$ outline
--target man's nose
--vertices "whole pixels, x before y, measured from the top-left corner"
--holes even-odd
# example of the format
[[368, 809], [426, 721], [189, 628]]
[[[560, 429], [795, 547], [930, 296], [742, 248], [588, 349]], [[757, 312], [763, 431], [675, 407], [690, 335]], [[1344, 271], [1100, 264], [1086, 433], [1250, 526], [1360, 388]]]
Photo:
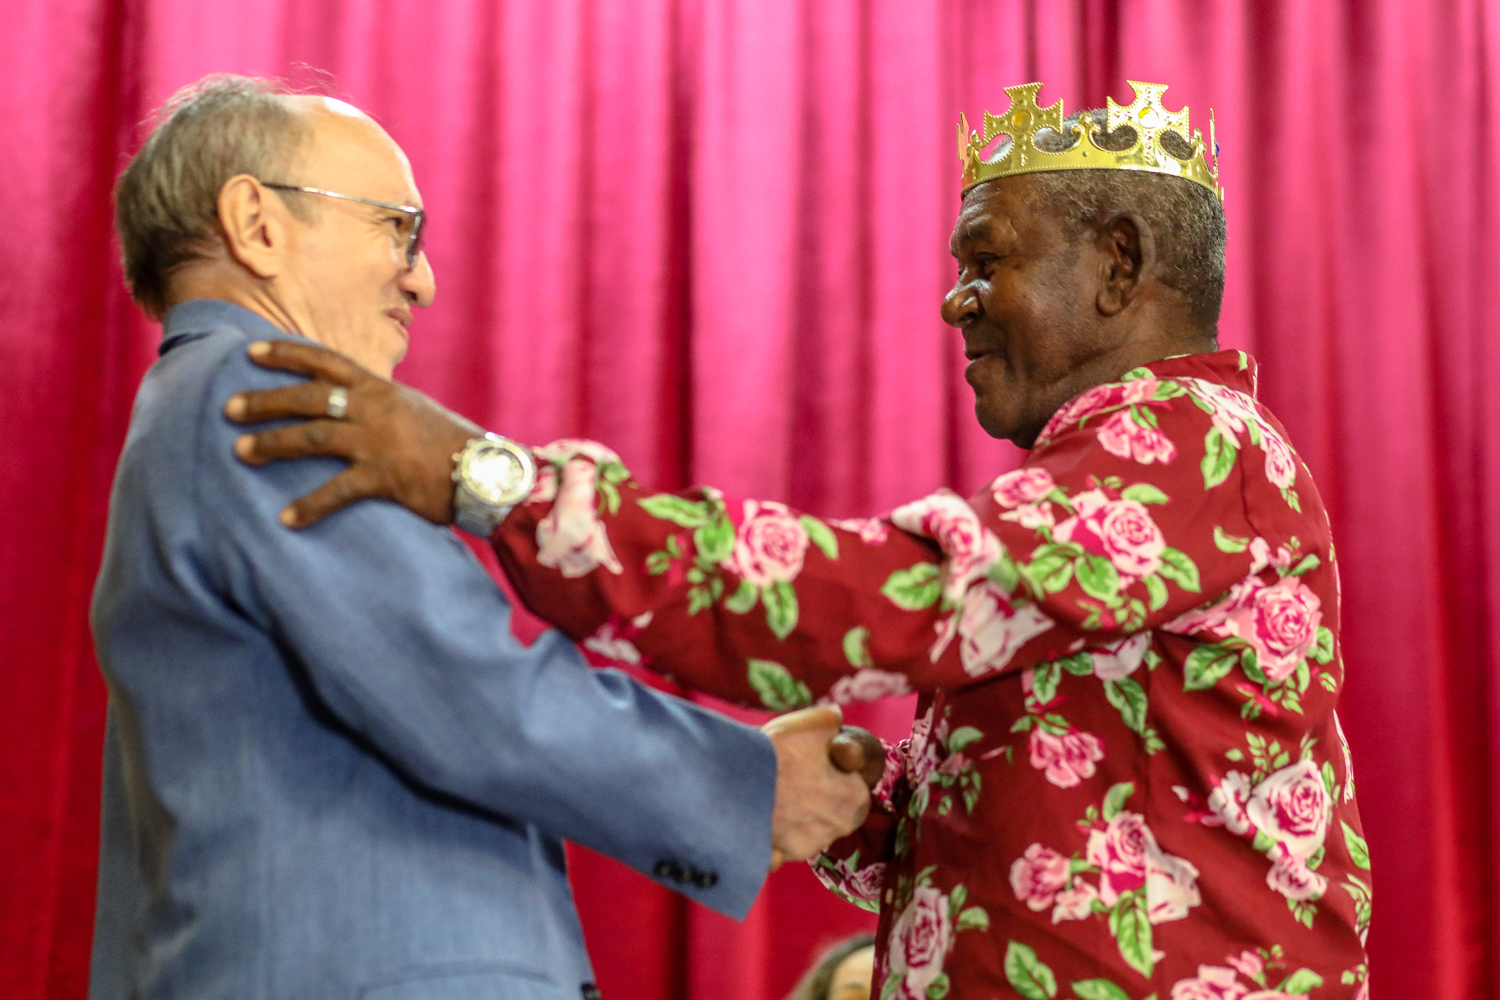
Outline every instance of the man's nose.
[[960, 279], [944, 298], [941, 308], [942, 319], [950, 326], [961, 327], [977, 319], [980, 313], [979, 300], [970, 283]]
[[435, 276], [425, 251], [419, 254], [415, 265], [404, 272], [399, 282], [401, 288], [416, 306], [423, 307], [431, 306], [435, 298]]

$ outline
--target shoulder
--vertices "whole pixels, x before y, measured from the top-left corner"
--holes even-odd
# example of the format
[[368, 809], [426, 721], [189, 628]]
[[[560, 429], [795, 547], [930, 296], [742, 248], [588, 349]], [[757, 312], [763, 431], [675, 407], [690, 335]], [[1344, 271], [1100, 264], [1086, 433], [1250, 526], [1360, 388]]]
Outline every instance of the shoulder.
[[1206, 400], [1197, 379], [1159, 376], [1139, 368], [1124, 380], [1098, 385], [1073, 398], [1056, 412], [1039, 436], [1033, 450], [1033, 461], [1086, 451], [1094, 453], [1098, 461], [1118, 460], [1129, 465], [1167, 467], [1196, 456], [1213, 424], [1213, 403]]

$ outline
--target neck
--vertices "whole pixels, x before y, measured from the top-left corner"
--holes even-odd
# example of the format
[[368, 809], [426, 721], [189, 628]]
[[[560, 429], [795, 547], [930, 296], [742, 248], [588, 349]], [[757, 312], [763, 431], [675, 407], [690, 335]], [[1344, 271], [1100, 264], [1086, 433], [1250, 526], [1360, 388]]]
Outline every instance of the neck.
[[187, 264], [174, 273], [166, 305], [168, 309], [183, 302], [198, 299], [214, 299], [233, 303], [259, 315], [283, 331], [316, 340], [309, 323], [282, 302], [268, 282], [251, 280], [237, 269], [229, 271], [218, 260]]

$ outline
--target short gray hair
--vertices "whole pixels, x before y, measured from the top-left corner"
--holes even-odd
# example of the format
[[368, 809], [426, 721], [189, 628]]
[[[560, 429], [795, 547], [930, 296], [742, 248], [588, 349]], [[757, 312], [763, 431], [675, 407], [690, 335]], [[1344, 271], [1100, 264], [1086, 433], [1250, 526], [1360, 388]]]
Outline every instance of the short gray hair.
[[[115, 212], [125, 278], [132, 297], [148, 314], [159, 318], [166, 310], [170, 276], [181, 264], [212, 256], [221, 245], [216, 199], [227, 180], [242, 173], [258, 177], [289, 168], [311, 131], [306, 120], [283, 98], [287, 92], [272, 80], [215, 74], [177, 92], [157, 113], [152, 133], [121, 175], [115, 188]], [[289, 210], [306, 219], [310, 210], [298, 199], [287, 199]]]
[[[1161, 282], [1183, 297], [1196, 324], [1206, 332], [1215, 335], [1221, 308], [1225, 279], [1226, 220], [1219, 199], [1203, 186], [1179, 177], [1144, 171], [1109, 169], [1087, 169], [1043, 172], [1034, 175], [1045, 202], [1066, 220], [1072, 239], [1082, 236], [1101, 224], [1128, 211], [1140, 214], [1155, 234]], [[1125, 150], [1138, 140], [1134, 129], [1126, 126], [1104, 133], [1107, 117], [1103, 109], [1087, 110], [1103, 134], [1097, 141], [1106, 149]], [[1048, 130], [1037, 135], [1037, 146], [1048, 151], [1071, 146], [1072, 127], [1080, 115], [1068, 116], [1062, 135]], [[1173, 131], [1162, 133], [1162, 144], [1168, 153], [1184, 160], [1192, 153], [1190, 145]]]

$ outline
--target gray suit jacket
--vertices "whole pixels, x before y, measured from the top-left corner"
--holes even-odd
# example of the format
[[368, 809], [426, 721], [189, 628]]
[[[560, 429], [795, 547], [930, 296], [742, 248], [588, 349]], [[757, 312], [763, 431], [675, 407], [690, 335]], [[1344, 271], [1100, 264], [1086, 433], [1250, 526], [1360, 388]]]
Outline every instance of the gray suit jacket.
[[585, 664], [567, 639], [551, 631], [527, 649], [511, 638], [508, 603], [459, 539], [388, 502], [364, 502], [301, 532], [288, 531], [275, 520], [279, 508], [340, 470], [338, 461], [308, 460], [252, 469], [235, 460], [222, 407], [232, 392], [295, 382], [247, 361], [248, 342], [287, 335], [228, 302], [199, 300], [176, 307], [167, 317], [162, 354], [141, 385], [112, 497], [105, 556], [93, 606], [93, 632], [110, 695], [92, 998], [356, 999], [587, 998], [592, 978], [564, 871], [562, 837], [603, 852], [728, 915], [744, 915], [766, 875], [775, 774], [774, 751], [760, 732]]

